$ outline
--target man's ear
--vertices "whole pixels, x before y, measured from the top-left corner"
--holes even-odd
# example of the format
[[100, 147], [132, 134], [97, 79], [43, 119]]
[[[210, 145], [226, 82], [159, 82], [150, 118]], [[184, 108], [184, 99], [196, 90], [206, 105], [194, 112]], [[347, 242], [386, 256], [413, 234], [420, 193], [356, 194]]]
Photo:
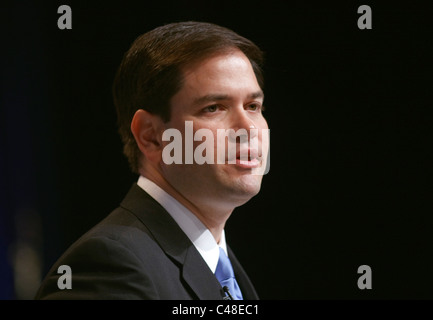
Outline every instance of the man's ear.
[[139, 109], [135, 113], [131, 122], [131, 131], [136, 141], [138, 147], [145, 157], [148, 160], [152, 162], [157, 163], [161, 160], [162, 154], [161, 133], [161, 129], [163, 125], [162, 119], [158, 116], [152, 114], [145, 110]]

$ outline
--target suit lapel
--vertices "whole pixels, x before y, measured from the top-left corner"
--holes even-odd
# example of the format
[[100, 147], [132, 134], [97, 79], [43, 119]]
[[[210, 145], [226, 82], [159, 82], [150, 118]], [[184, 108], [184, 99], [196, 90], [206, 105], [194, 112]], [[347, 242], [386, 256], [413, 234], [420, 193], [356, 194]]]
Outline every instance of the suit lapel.
[[120, 205], [134, 214], [145, 225], [164, 252], [178, 263], [182, 271], [182, 275], [185, 282], [194, 293], [198, 299], [209, 300], [218, 300], [222, 299], [223, 295], [221, 287], [218, 281], [192, 243], [170, 215], [164, 208], [136, 184], [134, 184]]
[[188, 249], [182, 271], [185, 280], [197, 295], [199, 299], [206, 300], [220, 300], [226, 295], [222, 290], [221, 286], [217, 279], [199, 253], [192, 244]]

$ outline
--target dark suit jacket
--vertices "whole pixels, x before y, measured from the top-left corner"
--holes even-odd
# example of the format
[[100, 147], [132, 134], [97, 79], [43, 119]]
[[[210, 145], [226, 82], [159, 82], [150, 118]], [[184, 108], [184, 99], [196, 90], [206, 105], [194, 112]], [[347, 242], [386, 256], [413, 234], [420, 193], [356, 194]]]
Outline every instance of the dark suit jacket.
[[[44, 280], [36, 295], [35, 299], [154, 299], [173, 300], [195, 299], [218, 300], [225, 296], [218, 281], [192, 243], [164, 208], [160, 205], [136, 184], [134, 184], [119, 207], [72, 245], [53, 266]], [[246, 300], [259, 299], [249, 278], [229, 247], [228, 254], [233, 266], [236, 278]], [[72, 289], [58, 289], [57, 281], [63, 272], [57, 273], [59, 265], [68, 265], [72, 272]]]

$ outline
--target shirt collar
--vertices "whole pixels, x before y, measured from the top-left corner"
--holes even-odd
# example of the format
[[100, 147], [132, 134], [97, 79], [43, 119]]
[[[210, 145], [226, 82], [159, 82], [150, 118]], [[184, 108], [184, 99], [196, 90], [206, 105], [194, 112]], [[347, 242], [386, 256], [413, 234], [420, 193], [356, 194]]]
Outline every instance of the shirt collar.
[[212, 271], [215, 272], [219, 258], [219, 247], [221, 247], [227, 255], [227, 249], [224, 229], [222, 232], [219, 244], [218, 245], [212, 234], [200, 220], [188, 209], [156, 184], [143, 176], [140, 176], [138, 180], [137, 184], [162, 206], [172, 217], [194, 245]]

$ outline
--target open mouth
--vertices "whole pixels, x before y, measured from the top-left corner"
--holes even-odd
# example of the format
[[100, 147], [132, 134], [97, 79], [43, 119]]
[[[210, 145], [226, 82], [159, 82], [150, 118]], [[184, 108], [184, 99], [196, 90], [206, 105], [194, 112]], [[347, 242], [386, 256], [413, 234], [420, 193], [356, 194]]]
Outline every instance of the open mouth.
[[255, 168], [260, 166], [261, 162], [257, 149], [242, 149], [244, 150], [239, 150], [236, 155], [236, 165], [243, 168]]

